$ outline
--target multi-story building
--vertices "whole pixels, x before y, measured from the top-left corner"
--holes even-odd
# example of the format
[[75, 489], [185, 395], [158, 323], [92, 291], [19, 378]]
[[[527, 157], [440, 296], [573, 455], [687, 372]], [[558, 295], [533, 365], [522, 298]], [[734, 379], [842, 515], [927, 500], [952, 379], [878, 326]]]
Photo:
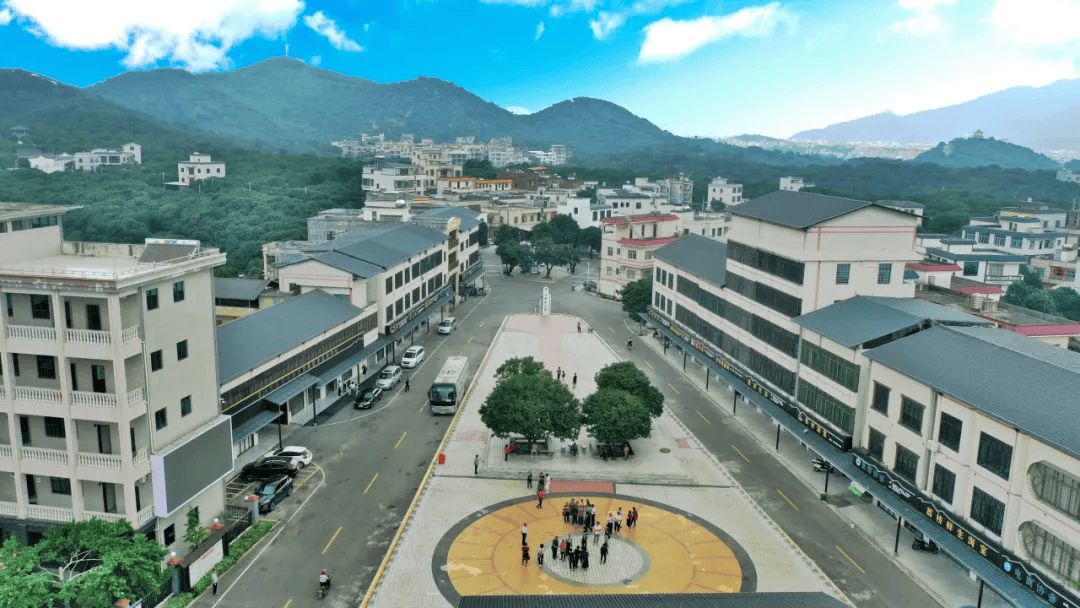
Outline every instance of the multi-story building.
[[390, 162], [377, 158], [374, 164], [365, 165], [362, 169], [362, 189], [366, 192], [372, 192], [402, 194], [423, 194], [425, 187], [424, 173], [421, 167], [410, 164]]
[[667, 195], [652, 195], [621, 188], [600, 188], [596, 191], [597, 201], [610, 206], [613, 215], [637, 215], [659, 211], [661, 206], [667, 203]]
[[677, 207], [691, 206], [693, 200], [693, 180], [682, 174], [678, 175], [670, 175], [663, 181], [667, 194], [668, 204]]
[[462, 163], [455, 164], [448, 159], [443, 149], [436, 147], [423, 148], [414, 149], [412, 153], [412, 165], [419, 169], [420, 180], [425, 191], [435, 192], [439, 178], [461, 177], [463, 173]]
[[55, 155], [51, 154], [43, 154], [28, 159], [31, 168], [39, 170], [47, 174], [64, 171], [74, 166], [74, 156], [64, 153]]
[[917, 216], [920, 218], [919, 223], [920, 227], [922, 224], [922, 219], [924, 215], [925, 207], [923, 204], [911, 201], [901, 201], [879, 200], [877, 204], [909, 213]]
[[678, 216], [683, 234], [697, 234], [720, 240], [726, 240], [726, 236], [731, 227], [732, 218], [729, 213], [721, 212], [697, 211], [683, 207], [671, 210], [671, 213]]
[[721, 203], [727, 207], [731, 207], [743, 203], [743, 184], [729, 183], [727, 179], [721, 177], [717, 177], [712, 180], [708, 186], [706, 204], [711, 206], [714, 202]]
[[927, 261], [932, 264], [955, 265], [961, 269], [956, 275], [972, 280], [994, 285], [1007, 285], [1022, 278], [1021, 268], [1029, 259], [1024, 255], [1004, 253], [995, 249], [981, 247], [973, 240], [956, 238], [933, 234], [918, 235], [916, 242], [916, 249], [924, 253]]
[[73, 156], [73, 168], [90, 171], [102, 166], [116, 166], [130, 164], [141, 164], [142, 160], [141, 145], [132, 142], [123, 145], [119, 148], [96, 148], [90, 151], [76, 152]]
[[1004, 207], [994, 214], [996, 218], [1033, 218], [1038, 219], [1043, 231], [1052, 231], [1068, 226], [1068, 211], [1064, 209], [1052, 208], [1047, 204], [1032, 200], [1030, 197], [1018, 206], [1014, 207]]
[[557, 206], [558, 215], [566, 215], [574, 219], [579, 228], [600, 227], [603, 219], [612, 216], [612, 209], [610, 205], [605, 203], [593, 203], [587, 198], [572, 197], [566, 199]]
[[224, 178], [226, 174], [226, 166], [224, 162], [212, 160], [210, 154], [201, 154], [196, 152], [190, 155], [188, 161], [182, 161], [178, 163], [178, 172], [179, 180], [175, 184], [183, 188], [197, 182], [213, 178]]
[[814, 187], [814, 184], [804, 182], [803, 178], [790, 176], [780, 177], [779, 184], [779, 190], [784, 191], [799, 191], [804, 188], [810, 188]]
[[216, 324], [219, 325], [253, 313], [273, 305], [280, 297], [269, 288], [269, 281], [258, 279], [216, 277], [213, 284]]
[[135, 529], [149, 533], [168, 548], [179, 547], [189, 509], [196, 508], [204, 525], [225, 507], [222, 479], [233, 469], [229, 422], [219, 411], [216, 368], [209, 354], [215, 349], [212, 269], [225, 263], [225, 254], [192, 241], [148, 241], [140, 246], [63, 241], [63, 215], [72, 208], [47, 205], [0, 203], [0, 294], [4, 307], [0, 320], [0, 523], [3, 533], [34, 543], [51, 524], [91, 518], [130, 521]]
[[999, 215], [991, 218], [973, 218], [970, 223], [962, 228], [961, 234], [962, 238], [975, 242], [985, 248], [1010, 254], [1032, 257], [1037, 256], [1050, 256], [1064, 249], [1066, 245], [1067, 234], [1063, 231], [1045, 230], [1042, 224], [1061, 220], [1047, 220], [1036, 217], [1027, 217]]
[[481, 211], [486, 214], [488, 227], [493, 233], [504, 225], [528, 232], [536, 225], [543, 222], [551, 221], [558, 212], [558, 208], [553, 206], [541, 206], [527, 204], [522, 198], [520, 202], [500, 200], [494, 200], [481, 206]]
[[630, 215], [602, 218], [601, 266], [597, 290], [602, 294], [620, 298], [621, 291], [628, 283], [651, 276], [653, 267], [653, 251], [680, 238], [682, 231], [680, 219], [676, 214], [661, 215]]

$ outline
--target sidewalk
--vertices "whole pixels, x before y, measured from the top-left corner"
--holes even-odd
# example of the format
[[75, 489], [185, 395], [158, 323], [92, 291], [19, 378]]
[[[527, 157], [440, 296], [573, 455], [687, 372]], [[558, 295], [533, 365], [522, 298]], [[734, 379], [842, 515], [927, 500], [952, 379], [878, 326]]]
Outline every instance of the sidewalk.
[[[674, 574], [710, 573], [709, 560], [722, 559], [691, 540], [662, 546], [644, 539], [679, 536], [679, 529], [659, 533], [661, 526], [684, 521], [731, 560], [737, 560], [743, 574], [743, 591], [821, 591], [843, 599], [840, 592], [735, 482], [679, 421], [667, 413], [654, 421], [651, 437], [632, 441], [635, 455], [629, 459], [602, 460], [588, 455], [513, 456], [504, 460], [502, 440], [492, 437], [480, 420], [479, 407], [495, 384], [494, 371], [506, 358], [531, 356], [541, 359], [549, 370], [566, 369], [568, 380], [578, 373], [575, 395], [582, 398], [594, 390], [593, 375], [605, 365], [620, 360], [598, 335], [576, 331], [577, 317], [517, 315], [507, 317], [482, 366], [443, 448], [447, 461], [431, 475], [377, 585], [370, 607], [446, 607], [464, 589], [471, 593], [536, 593], [715, 592], [736, 589], [716, 576], [672, 589]], [[570, 580], [556, 572], [518, 565], [511, 555], [521, 546], [517, 531], [522, 520], [529, 522], [533, 547], [562, 532], [561, 505], [573, 495], [615, 506], [639, 505], [643, 514], [640, 536], [626, 536], [634, 550], [620, 555], [644, 555], [642, 577], [592, 585], [591, 578], [603, 576], [606, 566], [596, 566], [587, 579]], [[557, 485], [541, 510], [524, 480], [528, 471], [549, 473]], [[686, 563], [667, 576], [649, 575], [674, 563]], [[481, 455], [480, 475], [473, 475], [473, 457]], [[598, 482], [605, 482], [610, 490], [597, 491]], [[579, 443], [588, 443], [583, 431]], [[575, 480], [591, 482], [575, 486]], [[647, 555], [660, 550], [650, 561]]]
[[[943, 553], [937, 555], [911, 549], [912, 535], [907, 529], [901, 532], [899, 553], [894, 555], [896, 521], [875, 505], [856, 498], [848, 492], [849, 480], [834, 473], [829, 484], [829, 507], [862, 535], [869, 544], [877, 548], [893, 563], [948, 608], [974, 605], [978, 592], [978, 584], [968, 576], [967, 571]], [[825, 474], [814, 472], [810, 461], [817, 455], [803, 445], [792, 445], [799, 438], [784, 433], [779, 452], [775, 451], [776, 425], [768, 417], [740, 399], [736, 415], [732, 415], [732, 393], [727, 385], [713, 376], [706, 391], [705, 368], [688, 358], [685, 372], [682, 371], [683, 353], [678, 348], [670, 347], [665, 357], [675, 371], [684, 375], [714, 402], [725, 424], [740, 426], [779, 461], [815, 495], [823, 493]], [[986, 586], [982, 601], [983, 608], [1006, 608], [1010, 606]], [[664, 356], [661, 342], [647, 334], [637, 341], [655, 351], [657, 355]]]

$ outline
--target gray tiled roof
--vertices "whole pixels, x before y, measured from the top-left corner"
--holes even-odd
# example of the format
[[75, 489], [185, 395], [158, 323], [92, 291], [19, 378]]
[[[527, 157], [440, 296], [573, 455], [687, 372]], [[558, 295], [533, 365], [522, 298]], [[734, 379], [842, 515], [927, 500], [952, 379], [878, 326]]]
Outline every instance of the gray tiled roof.
[[878, 200], [876, 203], [883, 206], [890, 206], [906, 208], [925, 208], [925, 205], [914, 201], [896, 200]]
[[198, 246], [192, 245], [154, 244], [148, 244], [143, 251], [138, 260], [139, 263], [160, 263], [173, 261], [183, 257], [190, 256], [200, 248]]
[[484, 595], [462, 596], [456, 608], [841, 608], [846, 605], [827, 594], [819, 592], [760, 592], [752, 593], [664, 594], [592, 594], [570, 595]]
[[804, 230], [810, 227], [867, 207], [874, 207], [911, 217], [911, 214], [870, 202], [798, 191], [776, 191], [742, 203], [728, 210], [734, 215], [755, 219], [795, 229]]
[[711, 238], [690, 233], [684, 235], [677, 240], [654, 250], [653, 256], [671, 264], [680, 270], [687, 272], [720, 287], [724, 286], [726, 274], [726, 244]]
[[1076, 398], [1076, 387], [1080, 385], [1080, 354], [1001, 329], [936, 327], [867, 351], [867, 357], [925, 384], [942, 393], [1075, 457], [1080, 456], [1080, 436], [1074, 424], [1062, 422], [1077, 420], [1080, 415], [1080, 402]]
[[461, 206], [451, 206], [431, 210], [418, 215], [417, 217], [433, 217], [440, 218], [457, 217], [461, 219], [460, 228], [461, 231], [468, 231], [477, 226], [481, 223], [478, 218], [481, 214], [467, 207]]
[[923, 300], [908, 298], [857, 296], [794, 318], [795, 323], [844, 346], [851, 348], [890, 334], [919, 326], [926, 322], [953, 325], [992, 325], [989, 321]]
[[215, 277], [213, 282], [214, 294], [215, 299], [246, 300], [248, 301], [257, 299], [261, 293], [265, 290], [269, 283], [269, 281], [257, 279]]
[[219, 382], [223, 384], [268, 360], [363, 313], [360, 309], [334, 296], [320, 290], [314, 290], [222, 325], [216, 328], [217, 358]]
[[385, 224], [360, 227], [333, 240], [310, 247], [308, 251], [312, 253], [332, 251], [385, 269], [435, 246], [445, 241], [447, 237], [436, 230], [412, 224]]
[[361, 278], [369, 278], [377, 276], [384, 268], [342, 253], [338, 251], [329, 251], [324, 253], [314, 256], [313, 260], [326, 264], [329, 266], [351, 273], [354, 277]]
[[974, 251], [971, 253], [961, 253], [953, 252], [938, 248], [926, 248], [927, 255], [936, 256], [945, 259], [957, 261], [982, 261], [1005, 262], [1027, 262], [1027, 257], [1023, 255], [1008, 254], [991, 251]]

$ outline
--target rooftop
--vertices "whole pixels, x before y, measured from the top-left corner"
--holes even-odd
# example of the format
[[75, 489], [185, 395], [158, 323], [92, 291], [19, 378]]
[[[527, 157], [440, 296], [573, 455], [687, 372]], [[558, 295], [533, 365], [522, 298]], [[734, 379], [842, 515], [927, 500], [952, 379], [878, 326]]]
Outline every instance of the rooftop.
[[726, 279], [726, 243], [700, 235], [690, 233], [684, 235], [677, 240], [654, 251], [653, 256], [674, 266], [682, 272], [686, 272], [702, 279], [718, 287], [723, 287]]
[[990, 325], [989, 321], [943, 306], [917, 299], [857, 296], [794, 318], [795, 323], [844, 346], [854, 348], [881, 337], [918, 328], [926, 324], [969, 325]]
[[667, 215], [648, 215], [626, 216], [616, 216], [601, 219], [602, 223], [609, 224], [624, 223], [628, 221], [634, 223], [639, 223], [655, 221], [673, 221], [679, 219], [677, 215], [669, 214]]
[[256, 300], [267, 287], [269, 285], [269, 281], [258, 279], [234, 278], [223, 278], [215, 277], [213, 283], [214, 295], [215, 299], [243, 300], [247, 301]]
[[223, 384], [275, 357], [362, 314], [362, 310], [332, 295], [320, 290], [313, 290], [270, 307], [216, 327], [217, 359], [219, 382]]
[[1027, 257], [1023, 255], [1012, 254], [1008, 254], [991, 250], [975, 250], [970, 253], [961, 253], [953, 252], [938, 248], [926, 248], [927, 255], [936, 256], [945, 259], [959, 262], [972, 261], [1015, 262], [1027, 262]]
[[1080, 402], [1075, 399], [1075, 387], [1080, 385], [1080, 354], [1000, 329], [936, 327], [867, 351], [867, 357], [921, 382], [944, 394], [1075, 457], [1080, 455], [1080, 435], [1072, 424], [1061, 424], [1061, 420], [1075, 420], [1080, 414]]
[[631, 246], [645, 247], [665, 245], [673, 242], [679, 239], [679, 236], [671, 236], [673, 237], [668, 237], [645, 239], [622, 238], [617, 241], [619, 244]]
[[925, 208], [925, 205], [914, 201], [906, 201], [880, 200], [875, 203], [882, 206], [910, 208]]
[[39, 217], [49, 215], [62, 215], [74, 210], [81, 209], [83, 206], [69, 206], [46, 204], [29, 203], [9, 202], [0, 202], [0, 221], [7, 221], [32, 217]]
[[456, 217], [460, 219], [460, 231], [467, 231], [477, 226], [482, 222], [477, 218], [483, 214], [463, 206], [450, 206], [448, 207], [436, 208], [417, 215], [418, 218], [430, 217], [435, 218], [445, 218]]
[[933, 272], [944, 271], [958, 272], [962, 269], [958, 265], [949, 263], [938, 263], [931, 261], [922, 261], [924, 262], [907, 263], [905, 267], [913, 270]]
[[[997, 302], [991, 310], [977, 310], [972, 307], [970, 296], [952, 289], [946, 289], [936, 286], [926, 286], [928, 288], [916, 291], [915, 295], [917, 299], [937, 304], [987, 319], [1020, 333], [1032, 331], [1026, 328], [1041, 327], [1054, 327], [1059, 334], [1072, 333], [1069, 328], [1076, 327], [1080, 330], [1080, 325], [1067, 318], [1042, 313], [1003, 302]], [[954, 276], [953, 280], [957, 286], [965, 286], [960, 283], [963, 278]]]
[[765, 195], [742, 203], [728, 210], [734, 215], [767, 222], [794, 229], [805, 230], [813, 226], [868, 207], [874, 207], [911, 218], [911, 214], [870, 202], [805, 192], [787, 191], [775, 191]]
[[389, 268], [446, 240], [446, 236], [433, 229], [411, 224], [390, 223], [361, 226], [333, 240], [309, 247], [308, 252], [315, 253], [332, 251], [383, 269]]
[[200, 246], [153, 244], [145, 245], [98, 243], [63, 241], [60, 253], [30, 260], [6, 263], [0, 267], [0, 276], [7, 275], [11, 276], [113, 282], [128, 280], [167, 269], [175, 269], [178, 265], [190, 263], [206, 263], [215, 266], [225, 263], [225, 254], [214, 248], [204, 248]]

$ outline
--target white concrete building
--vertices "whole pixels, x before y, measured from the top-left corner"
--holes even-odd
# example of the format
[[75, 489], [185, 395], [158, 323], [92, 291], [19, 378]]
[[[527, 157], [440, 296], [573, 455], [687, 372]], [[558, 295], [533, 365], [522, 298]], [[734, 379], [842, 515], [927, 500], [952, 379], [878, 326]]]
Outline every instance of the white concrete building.
[[566, 199], [557, 206], [558, 215], [567, 215], [574, 219], [580, 229], [591, 227], [600, 227], [603, 219], [613, 216], [611, 205], [603, 203], [592, 204], [590, 198], [582, 198], [575, 197]]
[[722, 177], [716, 177], [709, 184], [707, 193], [706, 204], [710, 205], [715, 202], [722, 203], [727, 207], [731, 207], [743, 203], [743, 184], [729, 183], [728, 180]]
[[179, 180], [175, 183], [183, 188], [197, 182], [213, 178], [224, 178], [226, 174], [226, 166], [224, 162], [212, 160], [210, 154], [201, 154], [196, 152], [190, 155], [188, 161], [182, 161], [178, 163], [178, 172]]
[[619, 297], [622, 289], [628, 283], [651, 276], [653, 267], [653, 251], [678, 239], [682, 234], [681, 218], [672, 214], [661, 215], [647, 214], [610, 217], [601, 220], [602, 227], [601, 264], [597, 291], [605, 295]]
[[377, 158], [373, 164], [365, 164], [362, 169], [362, 189], [366, 192], [400, 194], [424, 194], [425, 182], [422, 168], [414, 165], [402, 163], [390, 162]]
[[924, 215], [925, 207], [923, 204], [911, 201], [902, 201], [880, 200], [876, 204], [895, 209], [915, 215], [920, 218], [919, 223], [920, 227], [922, 224], [922, 219]]
[[779, 181], [779, 190], [784, 191], [799, 191], [803, 188], [810, 188], [814, 187], [814, 184], [804, 182], [803, 178], [799, 177], [787, 176], [785, 177], [781, 177]]
[[64, 171], [74, 166], [74, 157], [67, 153], [57, 155], [45, 154], [27, 159], [31, 168], [39, 170], [47, 174]]
[[696, 234], [723, 241], [731, 228], [732, 218], [730, 214], [725, 212], [717, 212], [697, 211], [684, 207], [673, 209], [669, 212], [678, 216], [683, 234]]
[[118, 148], [96, 148], [90, 151], [76, 152], [73, 156], [74, 168], [85, 171], [91, 171], [101, 166], [116, 166], [130, 164], [141, 164], [142, 160], [141, 145], [130, 142]]
[[994, 249], [978, 247], [976, 242], [972, 240], [951, 238], [938, 235], [920, 235], [919, 244], [924, 248], [926, 259], [932, 263], [954, 264], [961, 268], [957, 275], [969, 279], [993, 285], [1008, 285], [1022, 278], [1020, 267], [1028, 262], [1027, 256], [1004, 253]]
[[149, 241], [141, 246], [63, 241], [62, 218], [71, 207], [0, 203], [0, 294], [4, 307], [0, 320], [0, 524], [4, 534], [34, 543], [51, 524], [93, 518], [129, 521], [138, 530], [152, 534], [168, 548], [181, 550], [188, 509], [197, 507], [202, 524], [208, 524], [225, 506], [223, 479], [233, 468], [228, 419], [219, 413], [216, 366], [206, 354], [214, 351], [213, 268], [225, 264], [225, 254], [192, 241]]

